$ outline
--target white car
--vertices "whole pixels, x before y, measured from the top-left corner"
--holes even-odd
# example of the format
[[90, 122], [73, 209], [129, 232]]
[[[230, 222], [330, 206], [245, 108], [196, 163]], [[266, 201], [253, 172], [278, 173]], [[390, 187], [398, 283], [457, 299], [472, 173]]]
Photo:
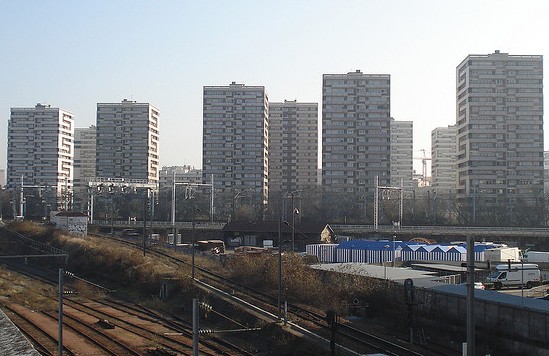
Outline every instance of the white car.
[[474, 284], [474, 288], [477, 289], [484, 290], [485, 288], [484, 284], [481, 282], [475, 282]]
[[[474, 282], [474, 287], [475, 289], [484, 290], [485, 288], [484, 284], [481, 282]], [[467, 283], [462, 283], [459, 285], [462, 285], [466, 287], [467, 285]]]

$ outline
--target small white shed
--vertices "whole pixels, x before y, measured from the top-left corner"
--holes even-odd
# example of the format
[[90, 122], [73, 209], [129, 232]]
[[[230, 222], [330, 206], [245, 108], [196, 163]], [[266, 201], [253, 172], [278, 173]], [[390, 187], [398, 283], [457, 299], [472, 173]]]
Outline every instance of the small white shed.
[[59, 228], [64, 230], [72, 234], [80, 236], [87, 236], [87, 230], [88, 216], [82, 212], [64, 211], [58, 213], [53, 216], [51, 221]]

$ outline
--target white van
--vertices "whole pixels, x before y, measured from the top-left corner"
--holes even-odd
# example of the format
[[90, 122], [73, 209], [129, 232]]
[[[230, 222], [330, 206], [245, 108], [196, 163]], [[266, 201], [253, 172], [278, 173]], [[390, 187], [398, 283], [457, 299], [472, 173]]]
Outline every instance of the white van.
[[530, 288], [535, 285], [541, 283], [541, 275], [540, 270], [537, 264], [531, 264], [501, 264], [496, 266], [496, 271], [487, 278], [487, 281], [494, 284], [494, 289], [500, 289], [504, 286], [508, 287], [511, 286], [526, 286], [526, 288]]

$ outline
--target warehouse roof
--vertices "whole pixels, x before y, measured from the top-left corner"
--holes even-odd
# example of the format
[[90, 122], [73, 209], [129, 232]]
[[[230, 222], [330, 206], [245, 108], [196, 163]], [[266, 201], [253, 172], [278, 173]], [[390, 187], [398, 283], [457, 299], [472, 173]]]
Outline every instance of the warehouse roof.
[[402, 281], [408, 278], [416, 279], [419, 278], [438, 279], [434, 272], [419, 271], [408, 268], [398, 268], [361, 263], [328, 263], [326, 264], [322, 264], [312, 265], [311, 267], [316, 269], [366, 276], [376, 278], [386, 278], [395, 281]]

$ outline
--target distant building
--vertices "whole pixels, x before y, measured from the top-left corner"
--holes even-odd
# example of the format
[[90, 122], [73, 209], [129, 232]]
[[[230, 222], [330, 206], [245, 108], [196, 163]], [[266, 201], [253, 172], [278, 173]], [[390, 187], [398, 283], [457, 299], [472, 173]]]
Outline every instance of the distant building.
[[431, 157], [432, 161], [431, 168], [431, 187], [439, 193], [444, 193], [455, 192], [457, 183], [456, 166], [456, 125], [436, 128], [431, 132]]
[[545, 151], [544, 153], [543, 151], [543, 176], [544, 180], [543, 182], [544, 192], [545, 194], [549, 194], [549, 151]]
[[[66, 110], [38, 103], [34, 108], [11, 108], [11, 115], [8, 124], [7, 175], [7, 188], [12, 190], [19, 189], [23, 180], [23, 186], [34, 187], [43, 198], [37, 204], [48, 204], [53, 210], [58, 209], [66, 210], [70, 208], [73, 183], [74, 125], [74, 115]], [[18, 202], [22, 207], [24, 202]], [[19, 213], [24, 215], [24, 211]]]
[[71, 234], [79, 236], [87, 236], [87, 231], [88, 217], [86, 214], [79, 212], [72, 212], [66, 211], [52, 214], [53, 216], [51, 222], [53, 223], [59, 228], [66, 231]]
[[294, 191], [309, 191], [317, 188], [318, 151], [318, 103], [305, 103], [284, 100], [284, 104], [269, 102], [269, 194], [275, 196]]
[[320, 168], [321, 169], [317, 169], [317, 186], [320, 187], [322, 186], [322, 169]]
[[413, 121], [398, 121], [392, 118], [391, 119], [391, 136], [390, 177], [390, 186], [395, 187], [403, 187], [407, 190], [411, 190], [413, 186]]
[[149, 103], [140, 103], [124, 99], [121, 103], [97, 103], [97, 141], [96, 176], [103, 178], [119, 178], [145, 180], [151, 183], [157, 183], [159, 176], [159, 110]]
[[161, 190], [165, 188], [170, 189], [173, 187], [174, 177], [175, 174], [175, 183], [196, 183], [198, 184], [203, 182], [202, 174], [202, 170], [196, 168], [188, 165], [183, 166], [169, 166], [171, 167], [164, 166], [161, 168], [159, 178], [159, 186]]
[[268, 99], [264, 86], [247, 86], [233, 82], [227, 86], [204, 86], [203, 91], [203, 167], [202, 171], [204, 180], [208, 182], [213, 174], [215, 188], [220, 192], [216, 195], [222, 199], [226, 208], [234, 203], [236, 195], [246, 192], [253, 196], [252, 200], [257, 204], [256, 210], [262, 212], [267, 203], [268, 195]]
[[457, 134], [457, 193], [463, 204], [469, 204], [474, 215], [480, 202], [509, 208], [508, 217], [514, 216], [512, 210], [519, 201], [526, 204], [532, 204], [542, 195], [544, 186], [543, 167], [543, 60], [542, 55], [511, 55], [497, 51], [487, 55], [468, 55], [456, 68]]
[[3, 188], [5, 186], [6, 182], [5, 171], [4, 169], [0, 169], [0, 187]]
[[325, 191], [331, 192], [365, 194], [367, 192], [373, 193], [376, 177], [379, 177], [379, 184], [386, 186], [390, 184], [390, 74], [365, 74], [359, 70], [345, 74], [323, 74], [322, 133], [322, 186]]
[[88, 197], [88, 179], [92, 178], [96, 176], [96, 127], [93, 125], [86, 128], [75, 128], [74, 153], [74, 204], [75, 210], [87, 211]]
[[[222, 230], [224, 242], [229, 246], [275, 247], [280, 247], [279, 243], [282, 243], [282, 248], [286, 250], [304, 251], [306, 245], [314, 243], [333, 243], [336, 237], [331, 227], [324, 223], [296, 223], [295, 231], [289, 225], [285, 224], [280, 225], [276, 222], [266, 221], [232, 221], [225, 225]], [[252, 248], [251, 253], [255, 252]], [[299, 234], [294, 232], [298, 230]], [[245, 252], [246, 248], [241, 250]], [[256, 253], [260, 250], [255, 250]]]

